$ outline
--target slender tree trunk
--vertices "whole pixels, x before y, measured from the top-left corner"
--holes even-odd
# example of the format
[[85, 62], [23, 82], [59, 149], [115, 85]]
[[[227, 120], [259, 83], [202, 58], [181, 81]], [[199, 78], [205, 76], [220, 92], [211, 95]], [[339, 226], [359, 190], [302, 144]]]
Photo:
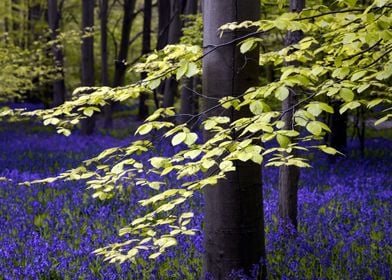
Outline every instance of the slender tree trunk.
[[[94, 0], [82, 0], [82, 28], [83, 34], [81, 51], [82, 53], [82, 71], [81, 80], [82, 86], [90, 87], [94, 85], [94, 49], [93, 42], [94, 44], [93, 35], [89, 32], [93, 32], [94, 22]], [[82, 121], [82, 133], [89, 135], [93, 133], [95, 124], [94, 117], [90, 117]]]
[[[156, 49], [159, 50], [163, 49], [168, 43], [168, 38], [170, 23], [170, 0], [158, 0], [158, 27], [157, 42]], [[159, 94], [163, 95], [165, 82], [164, 84], [163, 82], [154, 92], [154, 100], [156, 109], [160, 108], [160, 104], [158, 96]]]
[[[265, 256], [264, 235], [263, 200], [261, 173], [261, 166], [253, 163], [235, 162], [236, 171], [228, 174], [226, 180], [219, 181], [217, 185], [204, 188], [205, 213], [204, 230], [204, 246], [205, 250], [203, 270], [203, 274], [210, 273], [213, 279], [227, 279], [232, 270], [244, 269], [247, 274], [251, 269], [253, 264], [257, 264]], [[249, 58], [245, 64], [244, 59], [235, 43], [218, 49], [203, 59], [203, 93], [210, 97], [221, 98], [227, 96], [238, 96], [250, 87], [257, 85], [259, 73], [258, 58], [258, 49], [246, 56]], [[204, 0], [204, 46], [219, 45], [230, 41], [251, 31], [247, 30], [224, 33], [223, 37], [219, 36], [218, 28], [228, 22], [241, 22], [245, 20], [260, 20], [260, 0], [245, 0], [229, 2], [225, 0]], [[219, 109], [207, 114], [210, 115], [225, 115], [230, 117], [233, 121], [244, 116], [249, 116], [249, 111], [240, 111]], [[206, 99], [203, 107], [204, 111], [217, 104], [216, 100]], [[205, 132], [204, 138], [209, 139], [211, 135]], [[211, 46], [204, 50], [209, 51]]]
[[[194, 78], [184, 78], [182, 82], [182, 86], [180, 94], [181, 101], [180, 114], [179, 122], [184, 123], [188, 121], [191, 117], [194, 112], [194, 102], [196, 102], [194, 91], [195, 91], [194, 84]], [[187, 0], [184, 12], [185, 15], [197, 14], [198, 0]]]
[[168, 37], [170, 21], [170, 0], [158, 0], [158, 27], [157, 46], [157, 50], [160, 50], [164, 48], [168, 43]]
[[[328, 144], [332, 147], [336, 149], [341, 152], [345, 151], [347, 144], [347, 112], [342, 115], [338, 112], [342, 103], [339, 101], [333, 101], [332, 106], [335, 112], [330, 116], [329, 121], [329, 125], [332, 132], [328, 135]], [[331, 162], [332, 162], [336, 159], [336, 155], [329, 157]]]
[[[181, 35], [182, 22], [180, 17], [183, 11], [185, 2], [184, 0], [171, 0], [170, 2], [171, 12], [168, 39], [168, 44], [175, 44], [179, 42]], [[175, 97], [177, 92], [178, 83], [174, 77], [170, 77], [165, 81], [164, 90], [163, 103], [163, 107], [170, 107], [174, 106]]]
[[[151, 30], [152, 8], [152, 0], [144, 0], [144, 14], [143, 29], [142, 52], [143, 55], [149, 53], [151, 48]], [[146, 104], [147, 96], [144, 92], [140, 94], [139, 103], [139, 118], [140, 120], [144, 120], [148, 115], [149, 111], [148, 107]], [[145, 73], [142, 73], [141, 77], [143, 80], [146, 76]]]
[[[64, 77], [64, 58], [62, 48], [60, 42], [55, 42], [51, 48], [54, 60], [56, 72], [56, 78], [53, 83], [53, 97], [52, 106], [54, 107], [64, 103], [66, 94], [65, 84]], [[60, 26], [61, 15], [58, 6], [57, 0], [48, 0], [48, 22], [51, 34], [50, 35], [52, 41], [56, 41], [58, 38], [58, 34]]]
[[124, 15], [122, 25], [121, 39], [118, 56], [115, 65], [115, 70], [113, 86], [117, 87], [118, 86], [122, 86], [124, 83], [124, 78], [126, 70], [128, 55], [130, 36], [131, 31], [134, 18], [134, 12], [136, 0], [124, 0]]
[[100, 16], [101, 38], [101, 82], [103, 86], [108, 86], [109, 84], [108, 58], [108, 49], [107, 45], [108, 37], [108, 30], [107, 26], [108, 20], [108, 0], [99, 0], [100, 10]]
[[[113, 85], [114, 87], [118, 87], [124, 85], [124, 79], [126, 71], [128, 55], [130, 36], [131, 31], [134, 18], [134, 12], [136, 0], [124, 0], [123, 10], [124, 14], [122, 23], [121, 42], [120, 40], [119, 52], [117, 58], [115, 62], [115, 69]], [[113, 104], [105, 106], [104, 112], [105, 116], [104, 125], [107, 129], [112, 126], [112, 110]]]
[[[288, 166], [282, 165], [279, 170], [279, 198], [278, 209], [279, 215], [283, 223], [287, 225], [291, 223], [296, 229], [298, 224], [297, 220], [298, 188], [298, 184], [300, 172], [299, 168], [296, 166]], [[293, 106], [297, 103], [296, 90], [295, 88], [290, 91], [290, 95], [282, 102], [282, 110], [286, 112], [283, 118], [285, 124], [283, 129], [288, 130], [292, 129], [293, 124], [294, 108]], [[294, 44], [298, 42], [302, 39], [303, 35], [301, 31], [288, 32], [286, 39], [285, 45], [287, 46]], [[299, 12], [305, 7], [305, 0], [290, 0], [290, 12]], [[295, 155], [295, 151], [290, 154]], [[289, 154], [285, 154], [285, 156], [289, 156]]]

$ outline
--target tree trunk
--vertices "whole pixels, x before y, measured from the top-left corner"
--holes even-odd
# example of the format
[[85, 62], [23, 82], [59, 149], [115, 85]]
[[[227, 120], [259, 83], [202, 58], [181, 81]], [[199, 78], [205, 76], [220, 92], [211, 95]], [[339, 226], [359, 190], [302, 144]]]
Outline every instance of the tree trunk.
[[[51, 50], [53, 55], [56, 72], [56, 78], [53, 83], [53, 95], [52, 106], [55, 107], [63, 103], [64, 103], [66, 93], [64, 77], [64, 58], [61, 43], [57, 42], [52, 45]], [[48, 0], [48, 22], [51, 34], [50, 35], [52, 41], [56, 41], [58, 37], [58, 32], [59, 32], [61, 16], [60, 12], [58, 8], [57, 0]]]
[[[82, 86], [90, 87], [94, 85], [94, 48], [93, 44], [94, 42], [92, 34], [87, 34], [93, 31], [94, 23], [94, 0], [82, 0], [82, 30], [83, 34], [81, 51], [82, 53], [82, 71], [81, 80]], [[93, 133], [95, 124], [94, 117], [90, 117], [82, 121], [82, 133], [88, 135]]]
[[158, 0], [158, 29], [157, 46], [157, 50], [160, 50], [164, 48], [168, 43], [168, 37], [170, 21], [170, 0]]
[[[338, 112], [342, 103], [339, 101], [333, 101], [332, 105], [334, 112], [330, 118], [329, 125], [332, 132], [328, 135], [328, 144], [332, 147], [336, 149], [341, 152], [345, 151], [347, 144], [347, 112], [342, 115]], [[331, 162], [332, 162], [336, 159], [336, 155], [329, 157]]]
[[[144, 13], [143, 30], [142, 51], [142, 55], [149, 53], [151, 48], [151, 30], [152, 8], [152, 0], [144, 0]], [[139, 120], [143, 120], [147, 117], [149, 113], [149, 109], [147, 105], [146, 104], [147, 96], [145, 93], [141, 93], [139, 99]], [[141, 77], [143, 79], [147, 76], [143, 73], [142, 72]]]
[[[182, 86], [180, 95], [181, 101], [180, 114], [179, 123], [184, 123], [191, 119], [194, 112], [194, 106], [195, 108], [194, 102], [196, 102], [196, 98], [194, 98], [195, 94], [194, 93], [195, 90], [194, 85], [194, 78], [184, 78], [182, 81]], [[184, 12], [185, 15], [197, 14], [198, 0], [187, 0]]]
[[[182, 22], [180, 17], [183, 11], [185, 2], [184, 0], [171, 0], [170, 2], [171, 12], [169, 29], [168, 40], [168, 44], [175, 44], [179, 42], [181, 35]], [[164, 86], [163, 107], [170, 107], [174, 106], [175, 97], [177, 92], [178, 84], [174, 77], [169, 77], [165, 82]]]
[[[134, 12], [136, 0], [124, 0], [123, 8], [124, 14], [122, 23], [122, 27], [121, 38], [118, 56], [115, 62], [115, 71], [114, 76], [113, 87], [118, 87], [124, 85], [124, 79], [126, 70], [128, 55], [130, 36], [131, 31], [134, 18]], [[112, 109], [113, 105], [112, 104], [105, 106], [104, 111], [105, 116], [104, 125], [107, 129], [112, 126]]]
[[[298, 184], [300, 172], [299, 168], [296, 166], [288, 166], [282, 165], [279, 170], [279, 180], [278, 185], [279, 193], [278, 212], [282, 222], [286, 225], [292, 224], [296, 229], [298, 224], [297, 220], [298, 188]], [[297, 103], [296, 90], [295, 88], [290, 91], [290, 95], [282, 103], [282, 110], [286, 112], [282, 119], [285, 123], [284, 128], [282, 129], [288, 130], [292, 129], [293, 124], [294, 108], [293, 106]], [[302, 31], [287, 32], [285, 45], [288, 46], [298, 42], [302, 39], [303, 35]], [[305, 0], [290, 0], [290, 12], [299, 12], [305, 7]], [[297, 155], [293, 151], [290, 155]], [[285, 156], [289, 156], [289, 154], [285, 154]]]
[[192, 78], [186, 78], [181, 81], [182, 86], [181, 91], [181, 96], [180, 117], [178, 118], [178, 122], [182, 124], [185, 123], [191, 119], [194, 112], [194, 101], [195, 103], [193, 89], [194, 91], [194, 79]]
[[100, 16], [101, 38], [101, 82], [103, 86], [108, 86], [109, 84], [108, 57], [108, 50], [107, 46], [108, 36], [107, 28], [108, 18], [108, 0], [99, 0], [100, 8]]
[[134, 12], [136, 0], [124, 0], [124, 15], [122, 25], [121, 39], [118, 56], [115, 65], [115, 70], [113, 86], [116, 87], [124, 85], [124, 78], [126, 70], [126, 65], [128, 57], [130, 34], [134, 18]]
[[[228, 174], [226, 180], [219, 181], [217, 185], [206, 187], [204, 191], [204, 210], [205, 214], [204, 229], [204, 246], [205, 250], [203, 270], [203, 275], [209, 274], [215, 279], [227, 279], [233, 270], [243, 269], [249, 275], [253, 265], [259, 263], [262, 257], [265, 258], [264, 234], [263, 201], [261, 171], [260, 165], [248, 162], [235, 162], [236, 171]], [[248, 55], [247, 63], [244, 63], [244, 57], [240, 52], [235, 42], [217, 50], [203, 58], [203, 93], [209, 97], [221, 98], [227, 96], [238, 96], [250, 87], [257, 85], [259, 73], [258, 58], [258, 49]], [[204, 46], [211, 46], [227, 43], [237, 37], [248, 34], [251, 30], [224, 33], [223, 37], [219, 36], [218, 28], [222, 25], [229, 22], [241, 22], [245, 20], [260, 20], [260, 0], [245, 0], [230, 2], [226, 0], [204, 0]], [[221, 109], [208, 113], [209, 116], [222, 114], [230, 117], [233, 121], [241, 117], [250, 115], [248, 111], [225, 110]], [[203, 108], [204, 111], [218, 103], [212, 99], [205, 99]], [[208, 139], [212, 136], [205, 132], [204, 138]], [[209, 52], [211, 47], [204, 49]]]

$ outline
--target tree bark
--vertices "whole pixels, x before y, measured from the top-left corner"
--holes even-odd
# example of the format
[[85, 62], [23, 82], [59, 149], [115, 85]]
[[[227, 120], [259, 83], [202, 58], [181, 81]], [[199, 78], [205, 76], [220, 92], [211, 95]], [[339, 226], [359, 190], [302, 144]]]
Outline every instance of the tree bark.
[[[247, 162], [235, 162], [236, 171], [228, 174], [226, 180], [219, 181], [217, 185], [206, 187], [204, 191], [204, 210], [205, 214], [204, 229], [204, 246], [205, 250], [203, 270], [203, 275], [209, 274], [215, 279], [227, 279], [233, 270], [243, 269], [249, 275], [253, 265], [259, 263], [262, 257], [265, 258], [263, 205], [263, 197], [260, 165]], [[258, 49], [246, 56], [251, 57], [244, 65], [244, 58], [235, 43], [218, 49], [203, 58], [203, 93], [209, 97], [221, 98], [227, 96], [238, 96], [250, 87], [258, 84], [259, 69], [258, 62]], [[225, 32], [222, 38], [219, 35], [218, 27], [229, 22], [241, 22], [245, 20], [260, 20], [260, 1], [256, 0], [226, 1], [228, 0], [204, 0], [204, 46], [219, 45], [230, 41], [239, 36], [248, 34], [251, 30], [245, 30], [233, 32]], [[208, 115], [225, 115], [230, 117], [232, 121], [244, 116], [249, 116], [249, 111], [226, 110], [222, 108], [208, 113]], [[204, 111], [218, 103], [212, 99], [205, 99], [203, 107]], [[212, 136], [205, 132], [204, 137], [208, 139]], [[206, 47], [205, 52], [211, 51], [211, 47]]]
[[160, 50], [164, 48], [168, 43], [168, 37], [170, 21], [170, 0], [158, 0], [158, 27], [157, 46], [157, 50]]
[[108, 86], [109, 84], [108, 58], [108, 49], [107, 45], [108, 39], [108, 30], [107, 26], [108, 20], [108, 0], [99, 0], [100, 8], [100, 16], [101, 38], [101, 42], [100, 40], [101, 46], [101, 82], [103, 86]]
[[[171, 0], [170, 2], [171, 12], [168, 39], [168, 44], [175, 44], [179, 42], [182, 33], [181, 30], [182, 26], [182, 22], [180, 17], [183, 12], [185, 1], [183, 0]], [[163, 107], [170, 107], [174, 106], [175, 97], [177, 93], [178, 83], [174, 77], [169, 77], [165, 82], [164, 86]]]
[[128, 57], [130, 34], [134, 18], [134, 12], [136, 0], [124, 0], [124, 5], [123, 7], [124, 11], [124, 15], [122, 25], [121, 39], [118, 56], [115, 65], [115, 70], [113, 86], [116, 87], [124, 85], [124, 79], [126, 68], [126, 64]]
[[[82, 53], [82, 71], [81, 80], [82, 86], [90, 87], [94, 85], [94, 48], [93, 44], [94, 42], [93, 35], [88, 33], [93, 31], [94, 23], [94, 0], [82, 0], [82, 30], [83, 34], [81, 51]], [[82, 121], [82, 133], [89, 135], [93, 133], [95, 124], [94, 117], [90, 117]]]
[[[339, 101], [333, 101], [332, 105], [334, 112], [330, 118], [329, 125], [332, 132], [329, 135], [328, 140], [328, 144], [332, 147], [336, 149], [341, 152], [345, 151], [347, 144], [347, 112], [342, 115], [338, 112], [342, 103]], [[332, 162], [337, 157], [335, 156], [331, 156], [330, 159]]]
[[[279, 170], [279, 180], [278, 185], [279, 193], [278, 212], [280, 218], [284, 225], [292, 224], [296, 229], [298, 224], [297, 218], [298, 190], [298, 184], [300, 172], [299, 168], [296, 166], [288, 166], [282, 165]], [[294, 88], [290, 91], [290, 95], [282, 102], [282, 110], [286, 112], [282, 119], [285, 123], [283, 129], [287, 130], [291, 130], [293, 125], [294, 107], [293, 107], [297, 102], [296, 93], [299, 90]], [[303, 35], [301, 31], [288, 32], [286, 39], [285, 45], [287, 46], [294, 44], [298, 42], [302, 39]], [[290, 0], [290, 12], [299, 12], [305, 7], [305, 0]], [[293, 151], [290, 155], [297, 155]], [[292, 65], [296, 65], [295, 61]], [[289, 156], [289, 154], [285, 154], [285, 156]]]
[[[180, 93], [181, 102], [179, 122], [181, 123], [185, 123], [190, 120], [194, 112], [195, 104], [196, 100], [194, 92], [195, 91], [194, 84], [194, 78], [184, 78], [182, 81], [182, 87]], [[184, 13], [186, 15], [196, 14], [198, 6], [198, 0], [187, 0], [186, 3]]]
[[[124, 80], [127, 64], [129, 46], [130, 36], [131, 31], [134, 18], [134, 12], [136, 0], [124, 0], [123, 8], [124, 14], [122, 23], [121, 42], [120, 40], [119, 52], [117, 58], [115, 62], [115, 71], [114, 76], [113, 87], [118, 87], [124, 85]], [[113, 104], [105, 106], [104, 111], [105, 118], [104, 123], [104, 127], [108, 128], [112, 126], [112, 110]]]
[[[65, 84], [64, 77], [64, 58], [62, 48], [60, 42], [56, 42], [52, 45], [51, 49], [54, 60], [55, 67], [56, 71], [56, 78], [53, 83], [53, 95], [52, 106], [55, 107], [63, 103], [64, 103], [66, 94]], [[56, 41], [58, 37], [58, 34], [60, 26], [61, 15], [58, 6], [57, 0], [48, 0], [48, 24], [51, 32], [50, 36], [52, 41]]]
[[[151, 30], [152, 8], [152, 0], [144, 0], [144, 13], [143, 30], [142, 51], [142, 55], [149, 53], [151, 49]], [[146, 106], [146, 101], [148, 96], [144, 93], [141, 93], [139, 99], [139, 120], [143, 120], [147, 117], [149, 113], [149, 109], [147, 105]], [[141, 77], [143, 80], [146, 76], [145, 73], [141, 73]]]

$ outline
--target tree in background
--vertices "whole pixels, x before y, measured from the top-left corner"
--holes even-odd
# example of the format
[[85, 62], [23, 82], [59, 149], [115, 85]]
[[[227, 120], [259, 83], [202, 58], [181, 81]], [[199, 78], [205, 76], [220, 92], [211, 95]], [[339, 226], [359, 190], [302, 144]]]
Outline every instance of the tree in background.
[[[143, 28], [142, 51], [142, 55], [146, 55], [147, 53], [151, 52], [151, 32], [152, 10], [152, 1], [150, 0], [144, 0], [144, 9]], [[143, 93], [140, 94], [139, 103], [139, 111], [138, 116], [140, 120], [144, 120], [148, 116], [149, 110], [148, 112], [148, 107], [146, 104], [146, 100], [148, 96], [148, 95], [147, 95]], [[146, 77], [146, 73], [142, 73], [141, 75], [141, 79], [144, 79]]]
[[[119, 48], [116, 61], [115, 62], [114, 78], [113, 83], [113, 87], [118, 87], [124, 85], [124, 78], [126, 71], [127, 65], [128, 53], [130, 41], [130, 35], [135, 15], [134, 12], [135, 8], [136, 0], [124, 0], [123, 5], [123, 15], [121, 31], [121, 36]], [[109, 105], [104, 108], [105, 116], [105, 122], [104, 127], [108, 128], [112, 126], [112, 104]]]
[[57, 106], [63, 103], [65, 100], [66, 93], [64, 77], [64, 58], [62, 49], [62, 45], [58, 38], [59, 33], [61, 16], [64, 0], [61, 0], [58, 4], [57, 0], [48, 0], [47, 4], [48, 10], [48, 23], [50, 31], [51, 45], [52, 43], [51, 49], [54, 61], [56, 72], [56, 77], [53, 83], [53, 97], [52, 106]]
[[[297, 220], [298, 188], [298, 184], [300, 172], [299, 167], [294, 165], [282, 165], [279, 170], [279, 176], [278, 187], [279, 191], [278, 214], [284, 224], [288, 225], [291, 224], [296, 229], [298, 224]], [[287, 130], [291, 130], [294, 125], [294, 119], [295, 107], [298, 102], [298, 97], [300, 94], [301, 89], [297, 88], [289, 88], [289, 94], [286, 99], [282, 103], [282, 110], [284, 113], [282, 119], [284, 123], [283, 129]], [[299, 30], [297, 31], [289, 31], [286, 36], [286, 46], [294, 45], [300, 41], [303, 37], [303, 32]], [[305, 6], [305, 0], [290, 0], [290, 12], [299, 12], [303, 10]], [[279, 134], [277, 139], [283, 146], [287, 146], [290, 141], [289, 137]], [[292, 155], [295, 157], [298, 156], [294, 150], [290, 153], [285, 153], [285, 157]], [[294, 66], [299, 63], [295, 62], [291, 62], [290, 64]]]
[[[95, 82], [94, 71], [94, 38], [93, 34], [94, 30], [94, 0], [82, 0], [82, 36], [81, 57], [82, 55], [81, 64], [81, 85], [86, 87], [90, 87], [94, 86]], [[87, 135], [92, 134], [94, 130], [95, 122], [94, 117], [90, 117], [82, 121], [82, 132]]]
[[101, 80], [102, 86], [109, 86], [109, 78], [108, 55], [108, 26], [107, 28], [108, 20], [108, 0], [99, 0], [100, 16], [100, 26], [101, 42], [100, 40], [101, 46]]

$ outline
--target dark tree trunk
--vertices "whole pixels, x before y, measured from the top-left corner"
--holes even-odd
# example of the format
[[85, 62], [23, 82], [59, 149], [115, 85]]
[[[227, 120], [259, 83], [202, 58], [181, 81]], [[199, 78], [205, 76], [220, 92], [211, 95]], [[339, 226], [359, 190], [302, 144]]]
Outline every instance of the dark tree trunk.
[[[168, 38], [170, 22], [170, 0], [158, 0], [158, 27], [157, 42], [156, 49], [159, 50], [163, 49], [168, 43]], [[161, 94], [163, 95], [165, 82], [164, 84], [163, 82], [154, 92], [154, 99], [156, 110], [160, 107], [158, 95]]]
[[[339, 101], [333, 101], [332, 105], [334, 112], [330, 117], [329, 125], [332, 132], [328, 135], [328, 144], [332, 147], [336, 149], [341, 152], [345, 151], [347, 143], [347, 115], [345, 112], [342, 116], [339, 112], [340, 107], [342, 103]], [[330, 156], [330, 160], [333, 162], [337, 156]]]
[[101, 38], [101, 82], [103, 86], [109, 86], [108, 55], [108, 49], [107, 45], [108, 37], [108, 31], [107, 27], [108, 19], [108, 0], [99, 0], [100, 8], [100, 16]]
[[168, 43], [168, 39], [170, 20], [170, 0], [158, 0], [158, 31], [157, 46], [157, 50], [160, 50], [164, 48]]
[[[152, 0], [144, 0], [144, 14], [143, 29], [142, 52], [143, 55], [149, 53], [151, 49], [151, 30], [152, 8]], [[139, 103], [139, 118], [140, 120], [144, 120], [148, 115], [149, 111], [148, 107], [146, 104], [147, 96], [144, 92], [140, 94]], [[142, 73], [141, 77], [143, 80], [146, 76], [145, 73]]]
[[131, 31], [134, 18], [134, 12], [136, 0], [124, 0], [124, 5], [123, 7], [124, 11], [124, 15], [122, 25], [121, 39], [118, 56], [115, 65], [115, 70], [113, 86], [116, 87], [124, 85], [124, 78], [126, 70], [128, 55], [130, 36]]
[[[183, 11], [185, 2], [184, 0], [171, 0], [170, 3], [171, 12], [168, 39], [168, 44], [175, 44], [179, 42], [181, 35], [182, 22], [180, 17]], [[164, 86], [163, 107], [170, 107], [174, 106], [175, 97], [177, 93], [178, 83], [174, 77], [169, 77], [165, 82]]]
[[[92, 34], [88, 34], [93, 31], [94, 23], [94, 0], [82, 0], [82, 27], [83, 35], [89, 35], [83, 37], [81, 50], [82, 54], [82, 71], [81, 80], [82, 86], [90, 87], [94, 85], [94, 48], [93, 44], [94, 42]], [[82, 133], [89, 135], [93, 133], [95, 124], [94, 117], [90, 117], [82, 121]]]
[[[128, 55], [130, 36], [131, 31], [134, 18], [134, 12], [136, 0], [124, 0], [123, 8], [124, 14], [122, 23], [121, 42], [120, 40], [119, 52], [115, 64], [113, 87], [118, 87], [124, 85], [124, 79], [126, 71]], [[104, 112], [105, 118], [104, 123], [104, 127], [108, 128], [112, 126], [112, 110], [113, 104], [104, 107]]]
[[[54, 107], [64, 103], [65, 99], [66, 92], [64, 78], [64, 58], [60, 42], [57, 42], [52, 45], [51, 49], [53, 56], [55, 65], [56, 73], [56, 78], [53, 83], [53, 95], [52, 106]], [[48, 22], [51, 34], [50, 35], [52, 41], [56, 41], [58, 37], [58, 34], [60, 26], [61, 15], [58, 6], [57, 0], [48, 0]]]
[[194, 112], [194, 92], [193, 94], [194, 88], [194, 79], [192, 78], [187, 78], [182, 81], [181, 96], [180, 116], [178, 120], [180, 124], [181, 123], [185, 123], [191, 119]]
[[[194, 91], [195, 91], [194, 84], [195, 79], [191, 78], [184, 78], [182, 82], [182, 86], [180, 96], [181, 100], [180, 115], [179, 122], [184, 123], [191, 119], [194, 112], [195, 103], [197, 99], [193, 97], [195, 96]], [[184, 12], [185, 15], [197, 14], [198, 0], [187, 0]]]
[[[217, 185], [206, 187], [204, 191], [205, 212], [204, 231], [204, 246], [205, 250], [203, 270], [203, 274], [210, 273], [214, 279], [227, 279], [232, 270], [244, 269], [247, 274], [251, 269], [253, 264], [257, 264], [265, 256], [264, 235], [263, 199], [260, 165], [248, 162], [235, 162], [236, 171], [228, 174], [226, 180], [219, 181]], [[259, 73], [258, 58], [258, 49], [248, 56], [247, 64], [235, 43], [230, 45], [217, 49], [203, 59], [203, 93], [209, 97], [220, 98], [227, 96], [238, 96], [250, 87], [257, 85]], [[222, 25], [229, 22], [241, 22], [245, 20], [260, 20], [260, 0], [242, 0], [229, 3], [225, 0], [204, 0], [204, 45], [209, 46], [219, 45], [251, 32], [251, 30], [224, 33], [223, 38], [219, 36], [218, 28]], [[244, 116], [249, 116], [249, 111], [240, 111], [219, 109], [207, 114], [210, 115], [225, 115], [230, 117], [233, 121]], [[212, 99], [206, 99], [203, 107], [204, 111], [218, 103]], [[205, 132], [204, 138], [208, 139], [212, 136]], [[211, 46], [204, 51], [211, 50]]]
[[[282, 165], [279, 170], [279, 181], [278, 183], [279, 193], [278, 212], [282, 222], [286, 225], [290, 224], [297, 228], [298, 223], [297, 220], [298, 188], [298, 184], [300, 172], [299, 168], [296, 166], [288, 166]], [[294, 88], [290, 91], [290, 95], [282, 102], [282, 110], [286, 112], [283, 118], [285, 124], [283, 129], [288, 130], [292, 129], [293, 124], [294, 106], [297, 102], [296, 92], [299, 90]], [[285, 45], [288, 46], [294, 44], [300, 41], [303, 36], [302, 31], [287, 32]], [[290, 12], [299, 12], [305, 7], [305, 0], [290, 0]], [[297, 155], [293, 151], [290, 155]], [[285, 154], [285, 156], [289, 156], [289, 154]]]

